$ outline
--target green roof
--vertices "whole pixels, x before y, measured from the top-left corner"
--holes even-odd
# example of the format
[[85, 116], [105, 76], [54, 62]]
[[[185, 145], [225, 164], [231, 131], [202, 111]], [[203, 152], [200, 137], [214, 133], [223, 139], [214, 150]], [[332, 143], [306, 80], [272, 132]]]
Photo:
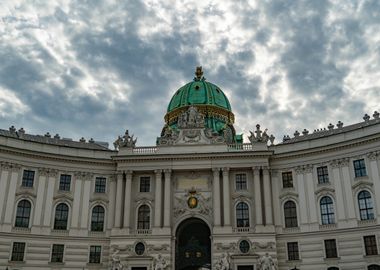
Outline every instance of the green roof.
[[180, 88], [176, 91], [169, 104], [166, 112], [170, 112], [178, 108], [191, 105], [211, 105], [225, 109], [231, 112], [231, 106], [226, 96], [220, 88], [214, 84], [211, 83], [204, 80], [197, 80], [190, 82]]

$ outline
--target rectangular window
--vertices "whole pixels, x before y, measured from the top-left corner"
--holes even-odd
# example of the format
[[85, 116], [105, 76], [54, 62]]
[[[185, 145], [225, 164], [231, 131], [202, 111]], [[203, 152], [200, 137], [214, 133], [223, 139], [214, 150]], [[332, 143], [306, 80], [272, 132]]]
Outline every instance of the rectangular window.
[[329, 181], [328, 171], [328, 167], [326, 166], [321, 166], [323, 167], [318, 167], [317, 170], [318, 184], [328, 183]]
[[71, 175], [62, 174], [60, 177], [60, 179], [59, 190], [64, 191], [70, 191], [71, 179]]
[[334, 239], [327, 239], [329, 240], [324, 240], [326, 256], [326, 258], [337, 258], [337, 253], [336, 240]]
[[361, 160], [357, 160], [353, 161], [355, 176], [356, 177], [368, 176], [367, 175], [366, 168], [365, 164], [364, 159], [359, 159]]
[[60, 244], [53, 244], [52, 248], [51, 261], [52, 262], [63, 262], [64, 250], [64, 245]]
[[147, 177], [140, 177], [140, 192], [150, 192], [150, 178], [149, 176]]
[[283, 172], [282, 174], [283, 188], [291, 188], [293, 187], [293, 183], [292, 172]]
[[29, 170], [25, 170], [23, 171], [22, 186], [25, 187], [33, 187], [35, 171]]
[[295, 260], [299, 260], [299, 253], [298, 246], [298, 242], [289, 242], [287, 243], [288, 259], [290, 261]]
[[99, 264], [101, 260], [101, 246], [90, 246], [90, 252], [89, 259], [89, 263], [95, 263]]
[[365, 248], [366, 255], [377, 255], [378, 253], [377, 247], [376, 236], [374, 235], [370, 235], [372, 236], [364, 236], [364, 240]]
[[98, 193], [105, 193], [106, 191], [106, 178], [102, 177], [96, 177], [95, 182], [95, 192]]
[[13, 245], [11, 259], [11, 261], [23, 261], [24, 259], [25, 247], [25, 243], [23, 242], [14, 242]]
[[236, 174], [235, 179], [236, 190], [247, 190], [247, 179], [246, 174]]

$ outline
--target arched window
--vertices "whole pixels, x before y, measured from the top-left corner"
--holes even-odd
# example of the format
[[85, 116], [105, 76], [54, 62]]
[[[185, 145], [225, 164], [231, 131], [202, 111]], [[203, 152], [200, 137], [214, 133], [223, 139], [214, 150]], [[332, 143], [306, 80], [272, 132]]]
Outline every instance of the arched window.
[[95, 206], [92, 211], [91, 226], [91, 231], [103, 231], [104, 227], [104, 217], [105, 211], [103, 207], [98, 205], [99, 206]]
[[285, 226], [287, 228], [298, 227], [297, 218], [297, 210], [295, 202], [291, 201], [287, 201], [284, 205]]
[[31, 212], [31, 203], [27, 200], [22, 200], [18, 203], [17, 208], [17, 210], [15, 223], [15, 227], [22, 227], [27, 228], [29, 227], [29, 223]]
[[330, 267], [326, 270], [339, 270], [339, 268], [337, 267]]
[[380, 266], [378, 265], [370, 265], [369, 267], [368, 265], [368, 270], [380, 270]]
[[368, 191], [364, 190], [365, 191], [361, 191], [358, 195], [358, 199], [360, 218], [362, 220], [367, 220], [374, 219], [373, 205], [371, 195]]
[[61, 203], [57, 205], [55, 212], [54, 229], [61, 230], [66, 230], [68, 221], [69, 208], [66, 203]]
[[249, 208], [247, 203], [243, 202], [239, 202], [236, 206], [236, 226], [239, 227], [248, 227], [250, 226], [249, 221]]
[[330, 196], [325, 196], [321, 198], [320, 203], [321, 218], [322, 222], [323, 225], [328, 224], [333, 224], [335, 223], [334, 210], [333, 201]]
[[143, 205], [139, 207], [138, 212], [138, 220], [137, 229], [150, 229], [150, 210], [148, 206], [147, 205]]

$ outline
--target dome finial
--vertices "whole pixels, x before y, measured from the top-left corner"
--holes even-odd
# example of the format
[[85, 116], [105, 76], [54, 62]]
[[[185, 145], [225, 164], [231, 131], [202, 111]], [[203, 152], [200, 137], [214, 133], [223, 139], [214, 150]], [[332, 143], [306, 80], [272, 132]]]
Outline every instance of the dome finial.
[[202, 66], [198, 66], [196, 67], [195, 76], [197, 76], [193, 79], [196, 81], [198, 81], [204, 79], [203, 74]]

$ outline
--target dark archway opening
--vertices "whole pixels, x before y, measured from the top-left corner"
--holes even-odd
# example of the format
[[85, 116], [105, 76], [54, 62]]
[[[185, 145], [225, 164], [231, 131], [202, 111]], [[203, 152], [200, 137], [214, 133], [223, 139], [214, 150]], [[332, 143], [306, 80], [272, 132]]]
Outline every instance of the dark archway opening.
[[196, 218], [191, 218], [182, 222], [178, 227], [176, 233], [176, 243], [175, 258], [176, 270], [197, 270], [202, 268], [211, 269], [211, 250], [210, 229], [206, 223], [200, 219]]

